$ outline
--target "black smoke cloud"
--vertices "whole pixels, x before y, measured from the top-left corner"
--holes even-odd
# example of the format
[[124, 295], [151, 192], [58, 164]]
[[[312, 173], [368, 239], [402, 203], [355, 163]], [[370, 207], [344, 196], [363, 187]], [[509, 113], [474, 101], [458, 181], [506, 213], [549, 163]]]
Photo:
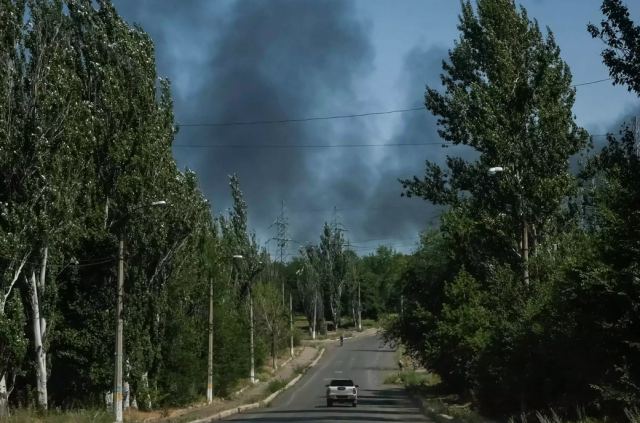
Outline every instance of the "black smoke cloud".
[[[176, 116], [179, 123], [208, 123], [279, 119], [369, 111], [368, 98], [356, 89], [373, 67], [374, 52], [367, 23], [358, 18], [352, 3], [341, 0], [302, 1], [294, 0], [245, 0], [227, 3], [204, 1], [147, 1], [115, 1], [116, 7], [128, 21], [139, 23], [155, 40], [159, 73], [173, 80]], [[265, 125], [181, 127], [174, 150], [179, 165], [197, 171], [203, 191], [218, 214], [231, 205], [227, 183], [229, 174], [238, 173], [249, 207], [251, 225], [263, 241], [274, 235], [269, 227], [279, 212], [282, 200], [287, 204], [291, 238], [303, 242], [317, 239], [324, 221], [333, 219], [333, 206], [338, 208], [337, 216], [349, 231], [349, 238], [365, 247], [371, 245], [363, 240], [384, 238], [400, 247], [397, 240], [413, 238], [433, 220], [434, 209], [420, 200], [400, 198], [401, 186], [396, 179], [422, 174], [425, 158], [440, 160], [444, 154], [439, 146], [390, 148], [275, 148], [269, 146], [437, 141], [434, 119], [425, 111], [404, 115], [393, 140], [382, 140], [377, 136], [375, 124], [366, 118]], [[406, 77], [400, 87], [410, 105], [421, 104], [426, 83], [437, 85], [441, 61], [446, 52], [441, 49], [424, 50], [415, 49], [407, 56], [405, 67]], [[201, 148], [218, 144], [236, 148]], [[293, 243], [290, 252], [298, 248]]]
[[[378, 175], [376, 187], [370, 199], [373, 210], [365, 216], [365, 227], [369, 230], [371, 238], [380, 238], [390, 233], [399, 233], [403, 241], [417, 238], [418, 232], [437, 223], [440, 209], [418, 198], [400, 198], [401, 186], [398, 180], [423, 175], [425, 159], [442, 164], [448, 150], [442, 147], [443, 143], [437, 133], [436, 118], [429, 111], [425, 110], [404, 114], [392, 142], [401, 144], [422, 143], [439, 143], [435, 145], [398, 147], [387, 151]], [[423, 48], [417, 45], [406, 55], [403, 67], [401, 89], [404, 94], [406, 104], [417, 105], [424, 103], [424, 94], [427, 86], [437, 89], [441, 84], [439, 78], [442, 68], [442, 61], [448, 52], [442, 47]], [[396, 204], [395, 208], [389, 210], [389, 204]], [[406, 246], [407, 242], [400, 243]]]

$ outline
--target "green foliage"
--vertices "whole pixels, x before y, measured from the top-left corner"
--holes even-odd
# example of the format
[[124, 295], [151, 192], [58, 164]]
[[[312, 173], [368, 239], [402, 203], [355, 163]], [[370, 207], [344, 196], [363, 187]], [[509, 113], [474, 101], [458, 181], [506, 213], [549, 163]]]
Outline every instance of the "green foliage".
[[272, 393], [276, 392], [284, 388], [287, 384], [287, 382], [283, 380], [279, 379], [275, 379], [270, 382], [269, 383], [267, 387], [267, 392], [271, 394]]
[[600, 22], [600, 28], [593, 24], [588, 25], [589, 33], [595, 38], [599, 38], [605, 42], [608, 47], [602, 51], [603, 60], [616, 84], [626, 85], [628, 89], [640, 94], [640, 26], [633, 24], [628, 8], [622, 0], [604, 0], [601, 7], [602, 12], [606, 17]]
[[387, 247], [381, 246], [374, 253], [364, 257], [359, 261], [358, 276], [361, 280], [362, 312], [363, 318], [379, 319], [385, 313], [399, 310], [402, 281], [402, 277], [406, 267], [406, 256], [394, 251]]
[[[623, 418], [622, 410], [637, 407], [640, 354], [637, 344], [638, 323], [640, 222], [638, 216], [640, 167], [632, 133], [623, 129], [621, 138], [610, 137], [608, 145], [590, 162], [582, 176], [581, 196], [575, 196], [579, 181], [568, 172], [567, 160], [585, 146], [585, 132], [574, 123], [571, 111], [574, 97], [569, 69], [561, 59], [552, 33], [543, 36], [536, 22], [509, 0], [479, 0], [476, 7], [464, 1], [459, 27], [461, 36], [444, 64], [443, 92], [428, 88], [425, 106], [439, 117], [440, 135], [452, 143], [468, 145], [478, 152], [475, 161], [447, 158], [447, 171], [428, 161], [424, 179], [404, 180], [405, 194], [452, 206], [444, 215], [439, 232], [423, 235], [421, 248], [408, 263], [403, 282], [407, 300], [401, 312], [385, 322], [387, 340], [404, 342], [408, 353], [442, 377], [444, 387], [478, 403], [485, 412], [502, 415], [552, 407], [562, 417], [575, 415], [576, 406], [586, 406], [586, 412]], [[636, 31], [622, 2], [605, 0], [602, 8], [607, 16], [600, 31], [591, 26], [590, 31], [610, 45], [603, 55], [616, 81], [635, 89]], [[574, 204], [584, 201], [595, 207], [577, 214]], [[505, 166], [503, 173], [490, 176], [487, 171], [492, 166]], [[529, 241], [529, 258], [525, 259], [523, 245], [525, 230]]]
[[13, 381], [17, 375], [22, 364], [28, 345], [26, 335], [24, 331], [25, 325], [25, 317], [23, 307], [20, 298], [12, 295], [5, 306], [4, 312], [0, 313], [0, 375], [5, 376], [9, 390], [13, 385]]
[[411, 371], [410, 370], [392, 374], [391, 374], [385, 378], [384, 384], [401, 384], [410, 390], [418, 390], [425, 387], [438, 385], [441, 381], [439, 376], [432, 373]]

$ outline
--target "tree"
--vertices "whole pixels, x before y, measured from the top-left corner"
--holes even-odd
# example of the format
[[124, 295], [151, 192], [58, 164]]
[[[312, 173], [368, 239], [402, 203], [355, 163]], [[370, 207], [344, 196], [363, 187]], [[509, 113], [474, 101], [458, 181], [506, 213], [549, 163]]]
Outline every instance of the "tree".
[[[583, 177], [594, 186], [592, 196], [595, 207], [595, 240], [604, 266], [594, 279], [591, 288], [605, 307], [591, 314], [601, 327], [609, 328], [605, 336], [608, 340], [603, 349], [610, 372], [603, 371], [599, 381], [596, 385], [604, 400], [630, 407], [636, 407], [640, 401], [637, 388], [640, 380], [640, 349], [637, 342], [637, 334], [640, 330], [640, 321], [637, 316], [640, 288], [640, 216], [637, 211], [640, 200], [640, 153], [637, 136], [631, 127], [623, 125], [618, 136], [610, 134], [607, 139], [607, 144], [589, 163]], [[605, 16], [599, 28], [592, 24], [587, 27], [593, 38], [600, 38], [607, 46], [602, 53], [603, 60], [608, 67], [615, 84], [627, 85], [628, 90], [640, 95], [640, 27], [632, 21], [627, 7], [620, 0], [604, 0], [601, 9]]]
[[316, 247], [310, 245], [300, 248], [300, 253], [302, 257], [299, 268], [296, 269], [296, 276], [297, 288], [308, 324], [309, 332], [312, 339], [316, 340], [317, 324], [320, 316], [324, 316], [324, 310], [322, 298], [322, 293], [321, 278], [319, 272], [321, 266], [319, 253]]
[[264, 281], [257, 284], [254, 290], [257, 314], [265, 326], [267, 330], [270, 340], [270, 346], [272, 361], [272, 366], [275, 371], [277, 368], [277, 357], [278, 345], [283, 334], [288, 330], [287, 321], [287, 311], [282, 303], [281, 294], [278, 288], [273, 281]]
[[629, 10], [622, 0], [604, 0], [602, 4], [601, 9], [606, 18], [601, 21], [599, 29], [595, 24], [588, 24], [588, 30], [594, 38], [600, 38], [607, 46], [602, 53], [603, 61], [607, 66], [615, 84], [626, 85], [629, 91], [634, 91], [640, 95], [640, 26], [635, 25], [630, 16]]
[[346, 281], [347, 262], [343, 251], [344, 241], [341, 230], [335, 225], [331, 226], [325, 223], [320, 239], [319, 250], [321, 270], [321, 274], [328, 294], [328, 300], [334, 325], [334, 330], [339, 329], [342, 310], [342, 298]]
[[[406, 195], [422, 197], [435, 203], [454, 206], [481, 224], [476, 227], [481, 231], [470, 246], [476, 250], [474, 263], [468, 263], [468, 272], [487, 272], [491, 257], [502, 256], [521, 268], [524, 282], [528, 284], [528, 256], [544, 238], [555, 232], [562, 202], [575, 186], [574, 179], [569, 173], [568, 159], [586, 145], [587, 134], [575, 124], [572, 113], [575, 91], [571, 86], [571, 72], [560, 56], [560, 51], [550, 30], [543, 36], [537, 23], [530, 20], [524, 8], [517, 9], [513, 0], [479, 0], [476, 11], [469, 0], [463, 3], [459, 26], [461, 34], [443, 67], [442, 81], [444, 92], [429, 87], [425, 95], [425, 105], [438, 119], [440, 137], [456, 145], [463, 144], [475, 150], [478, 159], [470, 161], [457, 157], [447, 157], [447, 171], [435, 163], [427, 161], [425, 177], [401, 180]], [[488, 168], [502, 166], [505, 170], [502, 175], [488, 175]]]

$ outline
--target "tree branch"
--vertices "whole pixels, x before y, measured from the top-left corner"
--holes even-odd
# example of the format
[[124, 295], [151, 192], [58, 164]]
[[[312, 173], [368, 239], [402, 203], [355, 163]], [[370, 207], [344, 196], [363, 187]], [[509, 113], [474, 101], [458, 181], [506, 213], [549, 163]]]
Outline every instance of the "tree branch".
[[0, 313], [4, 313], [4, 308], [7, 301], [22, 271], [30, 254], [31, 250], [28, 250], [23, 257], [18, 268], [14, 273], [13, 277], [8, 289], [3, 298], [3, 300], [0, 306]]

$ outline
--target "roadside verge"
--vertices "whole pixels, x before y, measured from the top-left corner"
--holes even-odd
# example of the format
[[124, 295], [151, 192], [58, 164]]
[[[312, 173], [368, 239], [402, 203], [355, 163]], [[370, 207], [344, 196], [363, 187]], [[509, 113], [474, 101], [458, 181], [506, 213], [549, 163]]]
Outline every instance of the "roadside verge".
[[322, 346], [319, 350], [315, 359], [296, 376], [292, 379], [282, 388], [274, 392], [262, 400], [227, 409], [206, 417], [194, 420], [191, 420], [187, 423], [207, 423], [213, 421], [217, 421], [239, 413], [253, 409], [267, 406], [280, 394], [284, 391], [297, 383], [308, 370], [316, 365], [324, 354], [325, 349]]

